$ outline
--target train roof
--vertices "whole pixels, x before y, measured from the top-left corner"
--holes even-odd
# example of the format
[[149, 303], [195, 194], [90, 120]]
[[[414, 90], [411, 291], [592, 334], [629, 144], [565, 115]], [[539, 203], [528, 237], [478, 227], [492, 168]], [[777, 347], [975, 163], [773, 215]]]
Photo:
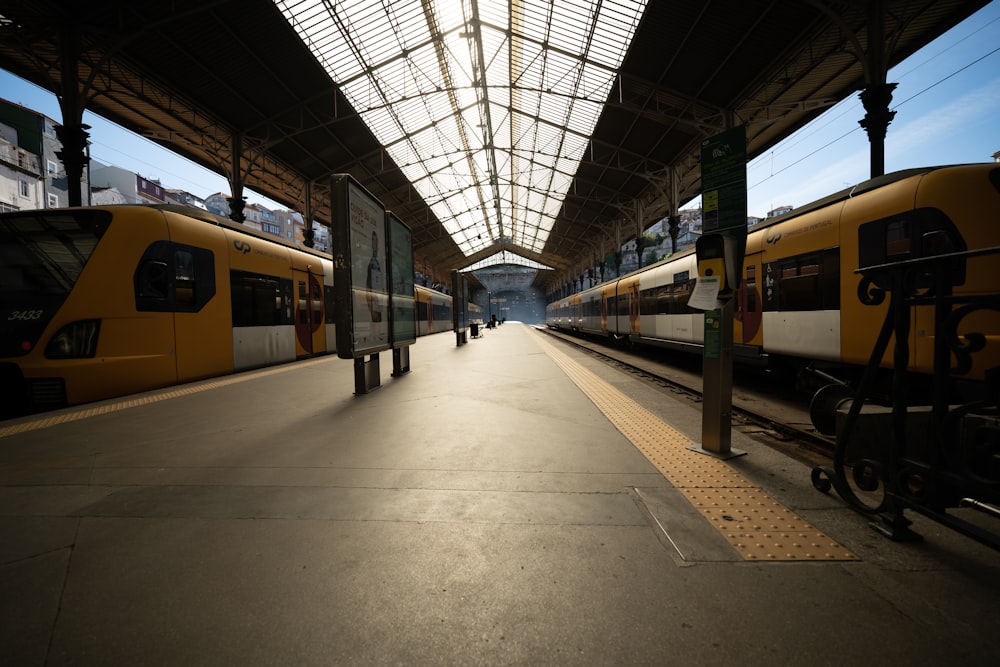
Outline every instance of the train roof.
[[792, 219], [838, 202], [843, 201], [909, 178], [926, 174], [934, 171], [968, 165], [940, 165], [912, 168], [892, 172], [881, 176], [866, 180], [800, 207], [795, 208], [788, 212], [767, 220], [754, 228], [761, 228]]
[[[972, 166], [981, 166], [985, 168], [995, 167], [994, 163], [973, 163], [965, 164], [929, 166], [904, 169], [863, 181], [783, 214], [769, 219], [755, 226], [753, 231], [788, 221], [811, 212], [916, 176], [920, 176], [943, 169]], [[618, 280], [624, 279], [694, 253], [695, 247], [691, 246], [623, 275], [612, 278], [575, 293], [580, 294]]]

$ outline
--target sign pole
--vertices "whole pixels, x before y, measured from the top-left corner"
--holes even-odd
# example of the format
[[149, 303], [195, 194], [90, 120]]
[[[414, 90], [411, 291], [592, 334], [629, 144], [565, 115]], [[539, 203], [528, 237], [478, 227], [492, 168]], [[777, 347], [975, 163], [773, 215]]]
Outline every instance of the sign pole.
[[724, 293], [717, 293], [714, 308], [706, 303], [704, 330], [702, 443], [689, 449], [727, 460], [747, 453], [731, 447], [733, 352], [735, 293], [739, 287], [747, 237], [746, 203], [746, 131], [743, 125], [701, 142], [703, 233], [721, 235], [714, 254], [699, 250], [699, 282], [721, 272], [717, 280]]

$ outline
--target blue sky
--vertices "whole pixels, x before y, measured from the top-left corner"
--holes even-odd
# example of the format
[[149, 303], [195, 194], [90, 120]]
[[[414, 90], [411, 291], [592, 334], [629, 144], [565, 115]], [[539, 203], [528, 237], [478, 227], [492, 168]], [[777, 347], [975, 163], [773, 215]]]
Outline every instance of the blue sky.
[[[990, 161], [992, 154], [1000, 150], [1000, 1], [996, 0], [889, 72], [886, 81], [898, 83], [890, 106], [896, 113], [886, 136], [886, 172], [920, 166]], [[748, 214], [762, 216], [769, 210], [782, 205], [800, 206], [870, 177], [870, 155], [867, 134], [857, 123], [866, 113], [856, 94], [840, 102], [817, 119], [748, 165]]]
[[[898, 83], [891, 107], [897, 112], [886, 138], [886, 171], [938, 164], [990, 161], [993, 153], [1000, 150], [1000, 0], [996, 0], [889, 72], [888, 81]], [[868, 137], [858, 124], [865, 112], [856, 94], [835, 105], [822, 116], [748, 165], [748, 214], [762, 216], [775, 207], [785, 205], [800, 206], [869, 177]], [[184, 189], [202, 197], [230, 190], [227, 180], [88, 112], [83, 121], [91, 125], [92, 158], [100, 162], [124, 167], [150, 179], [159, 179], [165, 187]], [[54, 95], [0, 69], [0, 97], [38, 111], [58, 121], [62, 117]], [[272, 207], [277, 204], [248, 190], [248, 200]], [[696, 199], [684, 208], [701, 204]]]

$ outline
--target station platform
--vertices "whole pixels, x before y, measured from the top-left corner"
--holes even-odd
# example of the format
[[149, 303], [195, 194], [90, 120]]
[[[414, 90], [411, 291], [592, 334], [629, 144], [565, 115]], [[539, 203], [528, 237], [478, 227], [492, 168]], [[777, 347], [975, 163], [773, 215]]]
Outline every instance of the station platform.
[[701, 436], [701, 411], [522, 324], [509, 322], [458, 348], [452, 332], [421, 338], [411, 349], [411, 373], [391, 378], [391, 354], [381, 353], [381, 388], [355, 396], [352, 362], [328, 357], [0, 423], [0, 662], [4, 665], [320, 665], [349, 664], [500, 665], [997, 665], [1000, 654], [1000, 560], [997, 552], [914, 515], [922, 543], [894, 543], [870, 530], [866, 518], [811, 487], [809, 465], [734, 431], [732, 445], [748, 455], [724, 461], [691, 450]]

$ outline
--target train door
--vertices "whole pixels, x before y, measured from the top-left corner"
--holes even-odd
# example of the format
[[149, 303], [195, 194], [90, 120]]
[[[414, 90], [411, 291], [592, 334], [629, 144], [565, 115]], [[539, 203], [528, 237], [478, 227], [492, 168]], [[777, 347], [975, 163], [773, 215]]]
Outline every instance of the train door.
[[293, 279], [295, 283], [295, 292], [297, 296], [297, 305], [295, 319], [295, 326], [297, 346], [297, 356], [303, 356], [322, 353], [326, 351], [326, 339], [323, 326], [324, 322], [324, 299], [323, 288], [320, 280], [322, 276], [318, 276], [309, 271], [302, 271], [293, 269]]
[[758, 252], [745, 255], [742, 280], [736, 296], [737, 300], [736, 319], [734, 335], [734, 343], [739, 343], [758, 346], [762, 345], [761, 328], [762, 318], [761, 295], [761, 261], [762, 253]]
[[[230, 287], [229, 259], [231, 247], [222, 228], [197, 222], [179, 213], [167, 211], [163, 214], [168, 223], [170, 243], [163, 248], [170, 253], [162, 258], [167, 272], [164, 278], [170, 282], [171, 310], [174, 314], [174, 327], [177, 382], [182, 382], [229, 373], [234, 369], [233, 330], [233, 314]], [[136, 281], [139, 289], [143, 277]]]

